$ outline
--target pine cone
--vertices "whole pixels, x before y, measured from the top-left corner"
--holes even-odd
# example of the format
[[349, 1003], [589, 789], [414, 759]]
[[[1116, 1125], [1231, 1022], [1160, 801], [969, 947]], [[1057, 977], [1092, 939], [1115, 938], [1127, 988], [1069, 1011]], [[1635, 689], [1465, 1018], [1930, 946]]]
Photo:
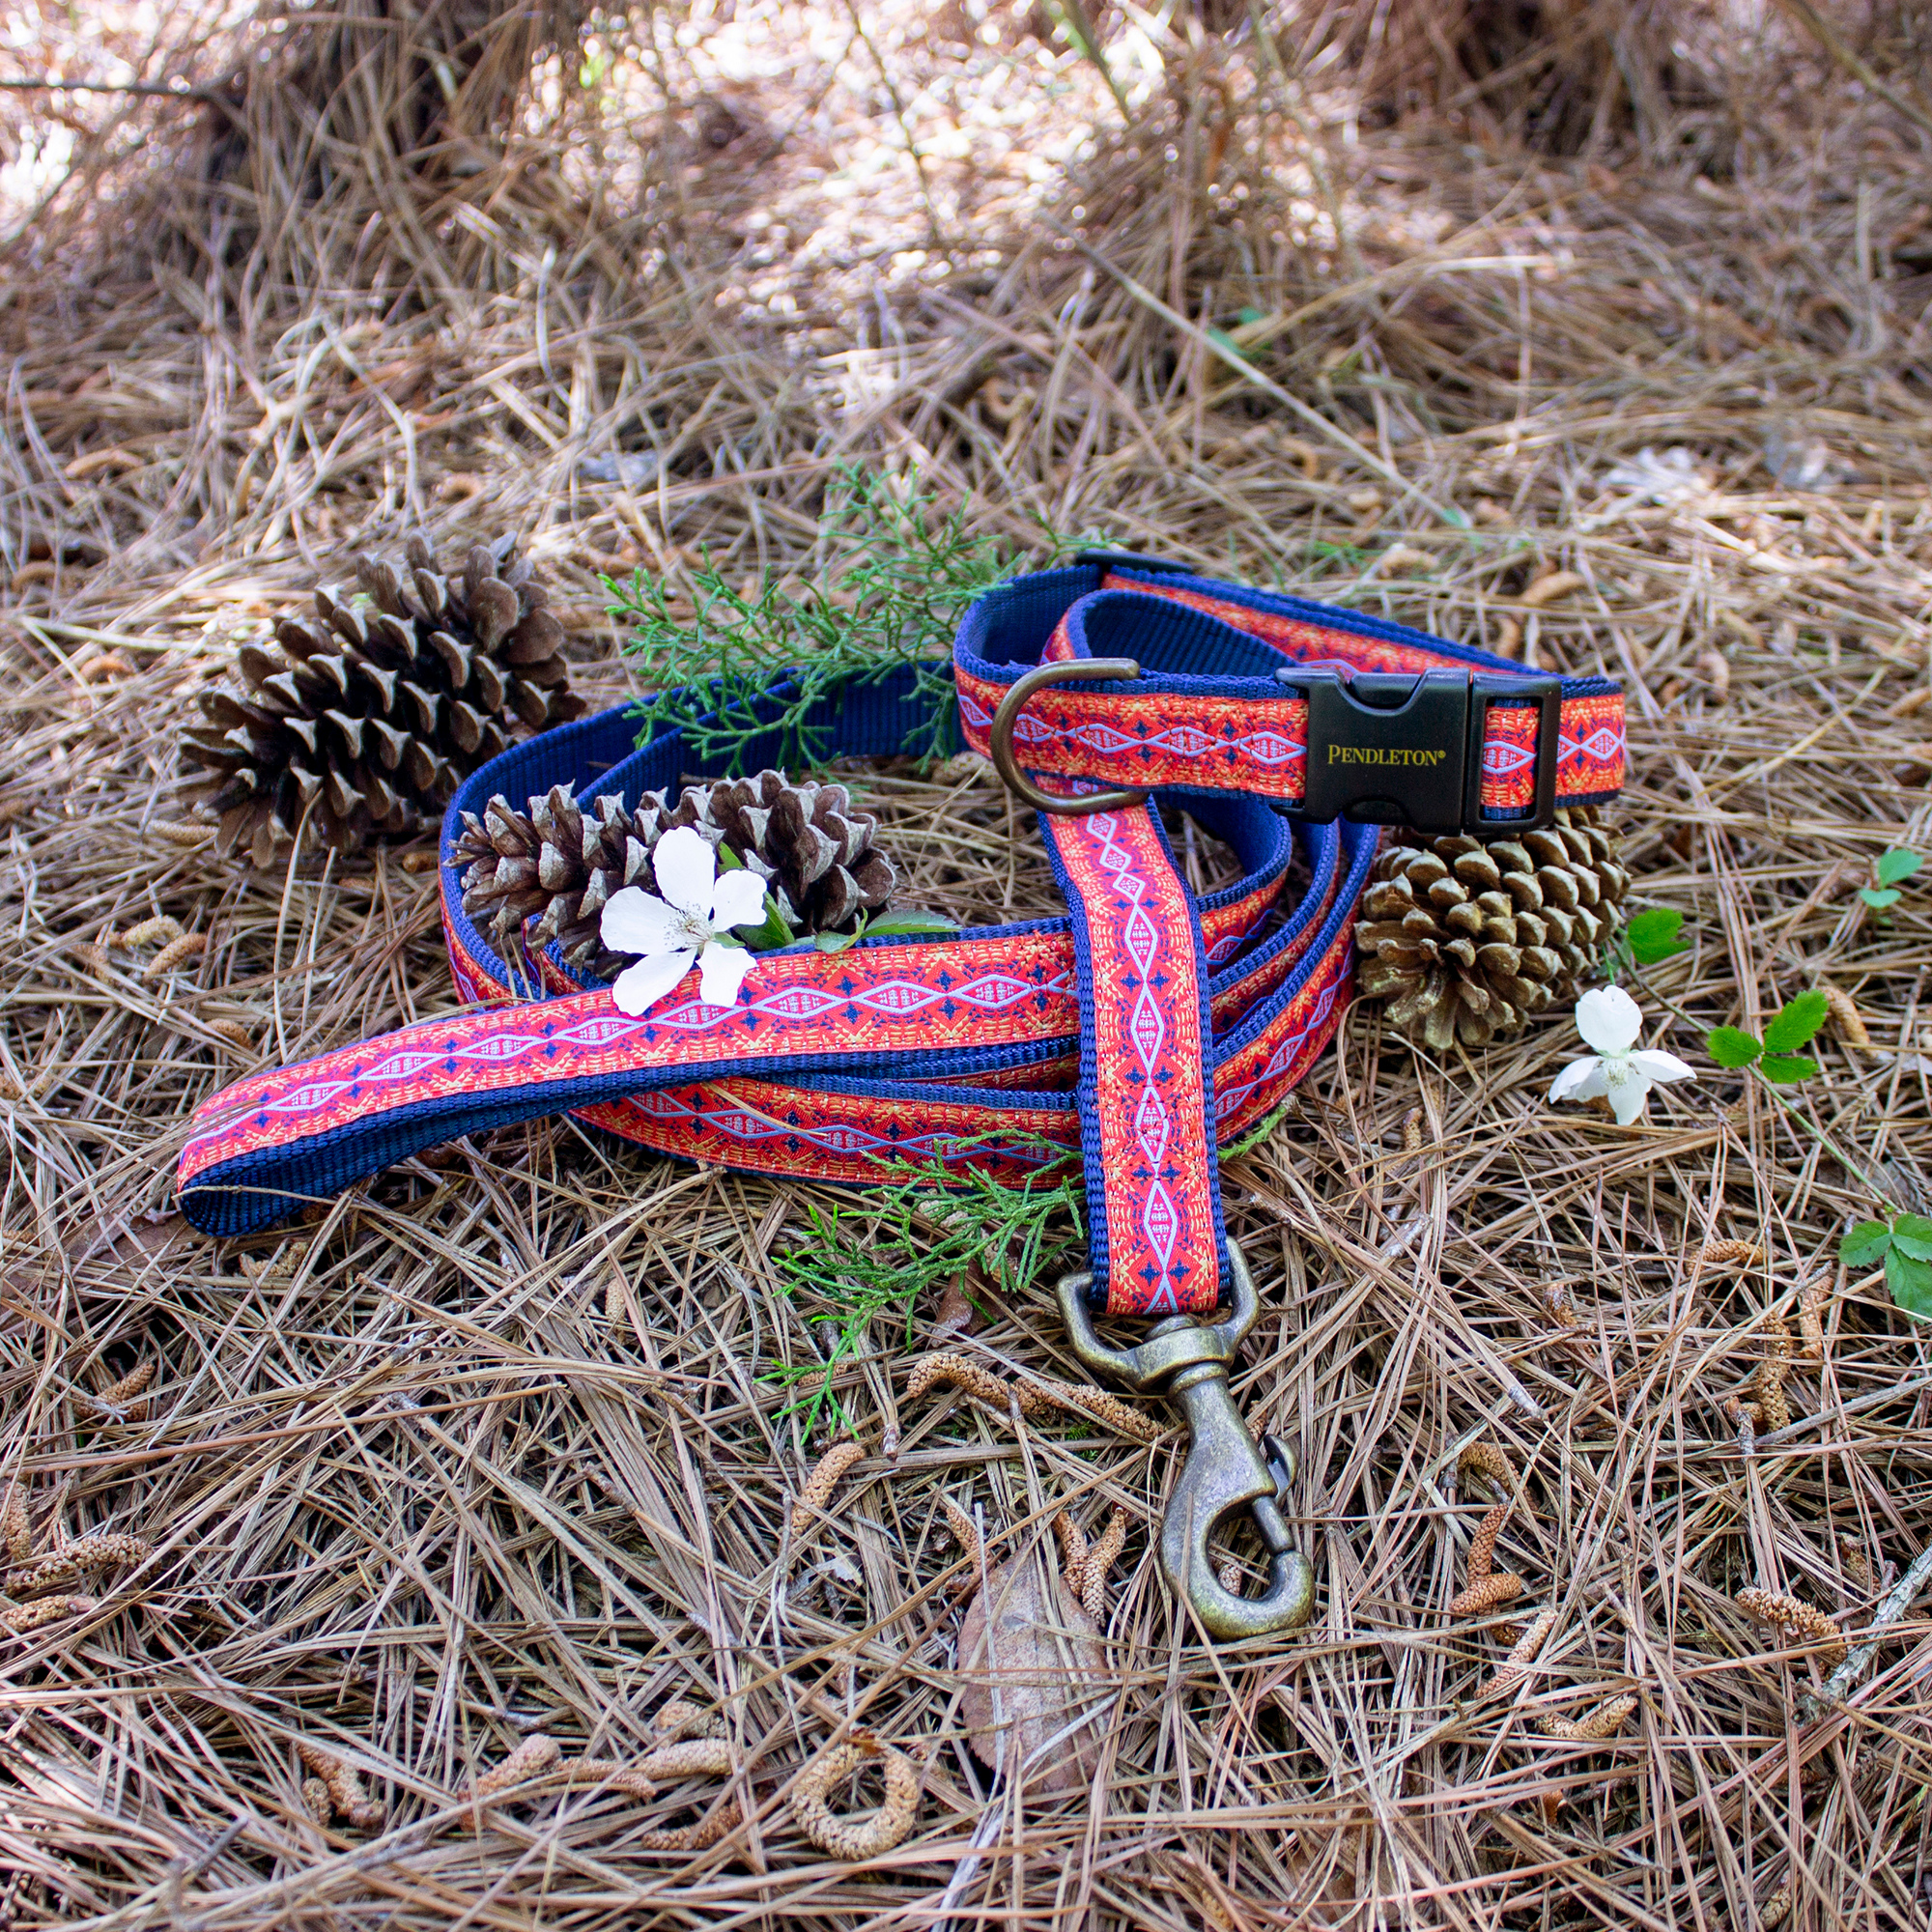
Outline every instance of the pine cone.
[[690, 824], [714, 844], [724, 843], [769, 885], [786, 921], [801, 934], [848, 929], [860, 912], [884, 906], [896, 881], [892, 863], [870, 843], [878, 826], [871, 815], [854, 812], [843, 785], [789, 781], [782, 772], [767, 770], [753, 777], [687, 787], [665, 822], [665, 829]]
[[635, 884], [655, 893], [648, 858], [665, 833], [678, 826], [692, 826], [714, 846], [724, 845], [769, 886], [792, 928], [801, 934], [849, 928], [858, 914], [884, 906], [896, 881], [892, 864], [871, 842], [877, 821], [852, 810], [843, 786], [790, 782], [781, 773], [767, 771], [753, 778], [686, 788], [672, 809], [663, 793], [645, 793], [635, 809], [613, 794], [598, 798], [586, 812], [561, 785], [519, 813], [500, 796], [492, 800], [481, 819], [469, 812], [456, 855], [470, 862], [464, 879], [464, 905], [473, 919], [490, 925], [501, 952], [515, 958], [526, 940], [537, 949], [556, 940], [569, 962], [612, 980], [629, 959], [602, 948], [601, 910], [614, 892]]
[[1404, 1034], [1435, 1051], [1446, 1051], [1456, 1039], [1472, 1048], [1520, 1030], [1530, 1015], [1574, 1001], [1580, 981], [1595, 969], [1601, 945], [1621, 923], [1619, 908], [1628, 881], [1594, 807], [1558, 810], [1556, 827], [1488, 842], [1464, 836], [1429, 839], [1404, 833], [1378, 860], [1356, 927], [1358, 994], [1386, 1001], [1385, 1018]]
[[443, 578], [422, 537], [410, 537], [402, 563], [365, 554], [357, 561], [358, 595], [327, 585], [314, 592], [315, 617], [277, 623], [278, 652], [249, 643], [240, 652], [241, 686], [202, 694], [209, 724], [185, 734], [185, 755], [207, 774], [198, 781], [201, 797], [219, 813], [218, 848], [244, 851], [262, 866], [294, 840], [349, 851], [376, 835], [409, 835], [441, 808], [461, 780], [524, 733], [575, 718], [585, 708], [557, 651], [564, 634], [524, 558], [512, 561], [513, 538], [469, 549], [461, 576]]

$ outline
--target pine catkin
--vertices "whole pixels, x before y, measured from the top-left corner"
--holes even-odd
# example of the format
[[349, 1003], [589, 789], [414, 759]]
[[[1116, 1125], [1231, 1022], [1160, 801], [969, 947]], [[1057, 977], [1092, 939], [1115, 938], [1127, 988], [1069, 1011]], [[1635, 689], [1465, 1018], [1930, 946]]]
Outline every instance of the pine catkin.
[[17, 1636], [48, 1624], [82, 1614], [97, 1607], [95, 1600], [82, 1596], [62, 1596], [45, 1598], [29, 1604], [8, 1605], [0, 1609], [0, 1631]]
[[1089, 1556], [1087, 1539], [1068, 1512], [1060, 1510], [1053, 1519], [1052, 1525], [1061, 1543], [1063, 1561], [1063, 1577], [1069, 1592], [1077, 1599], [1083, 1598]]
[[1704, 1266], [1726, 1265], [1744, 1268], [1763, 1265], [1766, 1258], [1764, 1250], [1756, 1244], [1735, 1239], [1719, 1239], [1705, 1242], [1698, 1255], [1699, 1264]]
[[955, 1596], [968, 1594], [979, 1586], [980, 1572], [983, 1566], [982, 1540], [976, 1522], [952, 1497], [942, 1492], [938, 1499], [938, 1510], [943, 1515], [948, 1530], [967, 1560], [967, 1573], [952, 1587]]
[[1780, 1315], [1774, 1314], [1768, 1318], [1766, 1326], [1770, 1341], [1770, 1351], [1755, 1372], [1752, 1385], [1762, 1424], [1773, 1432], [1789, 1427], [1791, 1412], [1784, 1385], [1791, 1369], [1791, 1338], [1789, 1328]]
[[340, 1756], [303, 1739], [297, 1739], [296, 1749], [302, 1764], [324, 1786], [331, 1810], [356, 1829], [379, 1829], [386, 1818], [386, 1806], [370, 1798], [358, 1774]]
[[1513, 1497], [1518, 1486], [1518, 1478], [1506, 1454], [1499, 1446], [1485, 1439], [1468, 1443], [1458, 1456], [1458, 1472], [1465, 1470], [1486, 1475], [1504, 1498]]
[[497, 1766], [480, 1775], [458, 1794], [459, 1802], [471, 1803], [489, 1799], [539, 1776], [556, 1765], [561, 1755], [560, 1747], [554, 1739], [542, 1734], [534, 1734], [521, 1741]]
[[730, 1776], [734, 1768], [732, 1746], [727, 1739], [706, 1738], [668, 1744], [653, 1748], [638, 1763], [637, 1771], [647, 1778], [668, 1781], [687, 1777]]
[[161, 979], [206, 950], [209, 941], [206, 933], [194, 932], [181, 935], [159, 951], [144, 969], [143, 978], [150, 980]]
[[1094, 1387], [1078, 1386], [1022, 1374], [1009, 1385], [981, 1362], [963, 1355], [943, 1352], [922, 1355], [907, 1378], [907, 1400], [921, 1400], [942, 1383], [981, 1401], [1003, 1415], [1009, 1413], [1011, 1400], [1016, 1399], [1021, 1414], [1037, 1421], [1054, 1411], [1070, 1411], [1099, 1422], [1120, 1434], [1144, 1442], [1157, 1441], [1165, 1432], [1158, 1423], [1108, 1392]]
[[1833, 1622], [1819, 1609], [1789, 1595], [1753, 1587], [1736, 1592], [1734, 1602], [1752, 1621], [1793, 1634], [1804, 1647], [1817, 1647], [1819, 1662], [1829, 1670], [1843, 1662], [1848, 1650], [1845, 1637]]
[[723, 1719], [687, 1700], [674, 1699], [663, 1706], [652, 1719], [651, 1728], [653, 1735], [663, 1743], [676, 1742], [700, 1732], [707, 1737], [723, 1737], [725, 1733]]
[[1107, 1577], [1124, 1547], [1127, 1530], [1127, 1517], [1124, 1507], [1114, 1505], [1107, 1527], [1090, 1548], [1087, 1558], [1084, 1587], [1080, 1593], [1083, 1605], [1090, 1616], [1098, 1622], [1104, 1603]]
[[333, 1819], [333, 1808], [327, 1784], [319, 1777], [311, 1776], [303, 1779], [300, 1788], [301, 1800], [305, 1809], [317, 1825], [326, 1829]]
[[1450, 1602], [1450, 1613], [1459, 1616], [1484, 1615], [1513, 1601], [1521, 1594], [1524, 1585], [1521, 1577], [1510, 1573], [1497, 1573], [1473, 1582]]
[[611, 1760], [579, 1758], [564, 1761], [546, 1774], [540, 1782], [547, 1789], [591, 1785], [621, 1793], [645, 1803], [655, 1800], [659, 1787], [640, 1768], [623, 1765]]
[[1555, 1626], [1555, 1611], [1544, 1610], [1532, 1620], [1506, 1658], [1478, 1694], [1485, 1699], [1511, 1691], [1522, 1681]]
[[180, 939], [185, 933], [180, 921], [168, 915], [155, 915], [109, 938], [107, 943], [116, 950], [128, 951], [158, 942], [171, 943]]
[[147, 1405], [135, 1403], [155, 1379], [156, 1365], [151, 1361], [142, 1363], [97, 1394], [78, 1392], [73, 1397], [76, 1406], [107, 1419], [131, 1421], [143, 1419]]
[[812, 1525], [830, 1499], [839, 1480], [850, 1467], [864, 1457], [864, 1449], [857, 1441], [847, 1440], [833, 1445], [821, 1458], [810, 1473], [791, 1511], [790, 1525], [794, 1537], [803, 1537]]
[[1821, 1280], [1815, 1278], [1804, 1284], [1799, 1293], [1798, 1312], [1803, 1359], [1812, 1362], [1822, 1362], [1824, 1355], [1823, 1311], [1827, 1298], [1827, 1289]]
[[[920, 1774], [911, 1757], [862, 1733], [849, 1742], [825, 1750], [799, 1775], [791, 1789], [789, 1804], [794, 1819], [809, 1840], [835, 1858], [853, 1862], [873, 1858], [898, 1844], [914, 1827], [920, 1792]], [[881, 1760], [885, 1780], [885, 1801], [868, 1821], [858, 1825], [836, 1815], [825, 1801], [831, 1789], [860, 1766], [873, 1758]]]
[[94, 1532], [50, 1551], [7, 1574], [4, 1586], [8, 1595], [23, 1596], [71, 1582], [107, 1568], [139, 1563], [152, 1553], [152, 1546], [142, 1538], [116, 1532]]
[[689, 1827], [645, 1832], [638, 1834], [634, 1842], [644, 1851], [666, 1853], [690, 1853], [703, 1850], [720, 1841], [737, 1827], [742, 1818], [742, 1807], [735, 1795], [727, 1795], [722, 1804], [707, 1817]]
[[17, 1568], [29, 1565], [33, 1555], [33, 1541], [24, 1494], [17, 1483], [11, 1487], [4, 1507], [0, 1507], [0, 1538], [9, 1565]]
[[1826, 985], [1819, 988], [1826, 997], [1830, 1018], [1836, 1036], [1843, 1044], [1854, 1049], [1870, 1051], [1872, 1043], [1865, 1022], [1854, 1001], [1839, 987]]
[[1639, 1700], [1634, 1693], [1625, 1693], [1608, 1701], [1584, 1719], [1574, 1721], [1552, 1715], [1544, 1715], [1537, 1719], [1537, 1727], [1543, 1735], [1556, 1741], [1573, 1742], [1600, 1742], [1615, 1736], [1629, 1717], [1636, 1710]]

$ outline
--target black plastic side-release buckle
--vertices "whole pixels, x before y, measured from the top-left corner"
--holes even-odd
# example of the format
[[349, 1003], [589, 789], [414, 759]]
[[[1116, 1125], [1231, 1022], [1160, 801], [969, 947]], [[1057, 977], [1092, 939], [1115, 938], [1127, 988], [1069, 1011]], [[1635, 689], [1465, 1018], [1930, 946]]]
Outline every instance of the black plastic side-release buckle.
[[[1285, 665], [1274, 672], [1278, 681], [1305, 693], [1308, 704], [1304, 796], [1298, 807], [1285, 807], [1288, 815], [1320, 823], [1344, 817], [1358, 822], [1410, 825], [1420, 832], [1503, 838], [1554, 823], [1562, 681], [1556, 676], [1484, 674], [1452, 670], [1350, 674]], [[1490, 709], [1497, 700], [1528, 698], [1539, 706], [1533, 810], [1528, 817], [1485, 820], [1482, 815], [1484, 737]]]

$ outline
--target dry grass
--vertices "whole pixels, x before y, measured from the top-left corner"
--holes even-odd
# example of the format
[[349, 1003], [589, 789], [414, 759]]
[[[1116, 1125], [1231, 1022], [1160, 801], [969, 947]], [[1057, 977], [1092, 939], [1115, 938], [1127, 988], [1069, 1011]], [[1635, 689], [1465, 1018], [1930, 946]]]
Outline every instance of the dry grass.
[[[1923, 156], [1912, 124], [1784, 58], [1719, 143], [1645, 127], [1571, 163], [1442, 145], [1425, 122], [1345, 140], [1346, 62], [1290, 85], [1246, 38], [1192, 27], [1109, 43], [1134, 136], [1093, 70], [1002, 13], [980, 42], [971, 9], [741, 9], [683, 40], [662, 15], [602, 91], [559, 88], [413, 162], [258, 90], [248, 153], [212, 185], [193, 159], [203, 102], [72, 107], [113, 135], [8, 257], [0, 673], [0, 1082], [10, 1160], [0, 1233], [0, 1477], [26, 1495], [35, 1551], [99, 1531], [154, 1546], [0, 1642], [0, 1906], [20, 1925], [1121, 1925], [1693, 1923], [1915, 1924], [1925, 1875], [1932, 1630], [1910, 1609], [1840, 1708], [1805, 1717], [1821, 1646], [1749, 1620], [1740, 1591], [1797, 1598], [1852, 1640], [1932, 1532], [1927, 1339], [1833, 1257], [1848, 1217], [1932, 1197], [1931, 915], [1918, 889], [1880, 922], [1855, 896], [1876, 852], [1932, 838]], [[1577, 1042], [1561, 1017], [1483, 1057], [1427, 1065], [1358, 1009], [1274, 1140], [1226, 1169], [1226, 1200], [1265, 1301], [1238, 1386], [1250, 1414], [1299, 1445], [1295, 1530], [1319, 1576], [1310, 1629], [1236, 1654], [1203, 1649], [1174, 1623], [1148, 1544], [1177, 1452], [1059, 1417], [903, 1401], [913, 1352], [886, 1321], [838, 1381], [867, 1450], [801, 1536], [791, 1511], [816, 1460], [766, 1371], [817, 1357], [816, 1304], [774, 1293], [807, 1191], [674, 1166], [556, 1122], [409, 1164], [283, 1236], [206, 1245], [171, 1215], [170, 1176], [189, 1108], [219, 1082], [451, 1006], [429, 876], [395, 849], [280, 877], [218, 864], [186, 825], [171, 747], [198, 684], [361, 536], [421, 520], [444, 543], [516, 524], [573, 606], [584, 685], [625, 691], [596, 572], [713, 551], [744, 574], [809, 568], [825, 467], [844, 455], [908, 470], [1021, 547], [1037, 516], [1629, 682], [1635, 775], [1623, 813], [1634, 901], [1684, 908], [1695, 944], [1637, 990], [1678, 1052], [1822, 980], [1853, 999], [1870, 1046], [1827, 1038], [1820, 1077], [1784, 1095], [1712, 1069], [1627, 1132], [1542, 1097]], [[960, 1564], [934, 1505], [981, 1506], [991, 1564], [1072, 1516], [1129, 1520], [1105, 1634], [1120, 1696], [1089, 1795], [993, 1794], [964, 1750], [952, 1657]], [[854, 773], [924, 903], [986, 918], [1054, 905], [1037, 839], [994, 790], [890, 770]], [[915, 1830], [864, 1867], [827, 1858], [795, 1824], [794, 1781], [828, 1752], [875, 1739], [919, 1769]], [[720, 1719], [729, 1777], [458, 1798], [535, 1733], [595, 1765], [635, 1766], [674, 1699]], [[1533, 1634], [1450, 1614], [1490, 1493], [1458, 1462], [1480, 1439], [1521, 1475], [1493, 1554]], [[1041, 1299], [1018, 1298], [972, 1339], [1008, 1379], [1080, 1380]], [[1790, 1357], [1789, 1424], [1742, 1446], [1724, 1405], [1748, 1394], [1783, 1322], [1821, 1339]], [[367, 1790], [366, 1830], [303, 1783], [319, 1753]], [[865, 1749], [826, 1805], [855, 1828], [881, 1797]], [[595, 482], [582, 465], [621, 449], [663, 458], [647, 486]], [[1605, 479], [1646, 448], [1688, 452], [1652, 495]], [[1285, 61], [1300, 53], [1313, 14], [1270, 14]]]

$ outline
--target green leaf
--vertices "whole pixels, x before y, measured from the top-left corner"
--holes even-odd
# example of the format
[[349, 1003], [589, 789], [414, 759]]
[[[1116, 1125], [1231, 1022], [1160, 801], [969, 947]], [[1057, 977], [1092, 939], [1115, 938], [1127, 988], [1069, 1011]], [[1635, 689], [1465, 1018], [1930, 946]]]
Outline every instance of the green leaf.
[[1903, 1213], [1894, 1217], [1891, 1229], [1893, 1244], [1913, 1260], [1932, 1263], [1932, 1220], [1916, 1214]]
[[930, 933], [951, 934], [959, 931], [957, 923], [942, 915], [919, 909], [906, 909], [887, 914], [871, 922], [864, 930], [864, 936], [901, 936]]
[[1730, 1068], [1748, 1066], [1764, 1051], [1759, 1041], [1740, 1030], [1729, 1027], [1719, 1027], [1707, 1034], [1706, 1048], [1711, 1057], [1719, 1065]]
[[1919, 854], [1904, 848], [1889, 848], [1875, 861], [1874, 873], [1879, 887], [1892, 887], [1913, 876], [1919, 870], [1923, 862]]
[[1829, 1009], [1827, 998], [1823, 991], [1812, 990], [1799, 995], [1783, 1007], [1767, 1027], [1763, 1039], [1765, 1051], [1771, 1054], [1789, 1054], [1808, 1041], [1823, 1024]]
[[1887, 1252], [1884, 1270], [1894, 1301], [1902, 1310], [1918, 1319], [1932, 1321], [1932, 1264], [1906, 1257], [1894, 1247]]
[[[782, 914], [774, 895], [767, 892], [764, 906], [764, 920], [756, 927], [733, 927], [734, 938], [755, 952], [793, 944], [797, 935]], [[723, 943], [732, 943], [731, 939], [721, 936]]]
[[1252, 360], [1248, 351], [1226, 331], [1210, 325], [1205, 332], [1209, 340], [1229, 355], [1239, 357], [1244, 360]]
[[1889, 1247], [1892, 1237], [1890, 1229], [1884, 1221], [1866, 1220], [1855, 1224], [1841, 1238], [1838, 1257], [1848, 1267], [1859, 1268], [1868, 1267], [1880, 1261]]
[[1680, 910], [1659, 908], [1638, 914], [1628, 923], [1626, 938], [1632, 958], [1638, 964], [1654, 964], [1688, 950], [1688, 943], [1680, 938], [1685, 917]]
[[1801, 1056], [1767, 1056], [1758, 1063], [1758, 1070], [1769, 1080], [1776, 1084], [1793, 1084], [1814, 1076], [1819, 1070], [1817, 1063], [1809, 1058]]
[[825, 931], [813, 935], [812, 944], [822, 953], [835, 954], [849, 949], [857, 943], [860, 932], [847, 933]]
[[1860, 896], [1866, 905], [1876, 910], [1884, 910], [1899, 901], [1902, 895], [1897, 889], [1877, 890], [1868, 887], [1861, 890]]

